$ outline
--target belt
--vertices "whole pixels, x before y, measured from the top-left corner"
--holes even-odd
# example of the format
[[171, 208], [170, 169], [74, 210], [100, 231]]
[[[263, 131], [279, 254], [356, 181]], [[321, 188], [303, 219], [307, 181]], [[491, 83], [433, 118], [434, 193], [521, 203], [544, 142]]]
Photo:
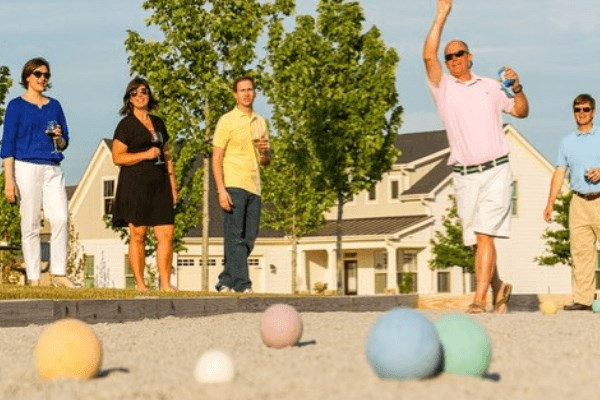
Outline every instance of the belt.
[[600, 192], [588, 193], [585, 194], [574, 191], [575, 194], [579, 197], [588, 201], [596, 200], [596, 199], [600, 198]]
[[498, 158], [481, 164], [464, 166], [462, 165], [456, 165], [456, 164], [452, 166], [453, 171], [462, 175], [467, 175], [469, 174], [482, 172], [493, 168], [500, 165], [507, 163], [509, 159], [508, 155], [505, 155]]

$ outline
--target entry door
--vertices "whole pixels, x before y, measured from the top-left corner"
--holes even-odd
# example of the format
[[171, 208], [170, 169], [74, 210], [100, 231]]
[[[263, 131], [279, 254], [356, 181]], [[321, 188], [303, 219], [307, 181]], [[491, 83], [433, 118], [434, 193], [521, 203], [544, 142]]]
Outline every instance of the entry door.
[[357, 295], [357, 286], [358, 288], [357, 281], [357, 260], [345, 260], [344, 263], [344, 268], [345, 272], [344, 276], [345, 282], [345, 295]]

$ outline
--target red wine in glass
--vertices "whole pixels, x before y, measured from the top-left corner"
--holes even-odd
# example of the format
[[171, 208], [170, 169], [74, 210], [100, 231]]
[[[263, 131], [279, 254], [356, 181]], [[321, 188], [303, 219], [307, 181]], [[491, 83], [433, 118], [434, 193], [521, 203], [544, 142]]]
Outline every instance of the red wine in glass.
[[56, 129], [58, 128], [58, 124], [57, 121], [51, 120], [47, 122], [47, 124], [45, 132], [52, 140], [53, 141], [54, 149], [51, 153], [54, 154], [59, 153], [57, 146], [57, 142], [53, 139], [57, 136], [56, 133]]
[[161, 158], [163, 144], [163, 140], [164, 140], [162, 135], [161, 132], [157, 131], [156, 132], [152, 132], [152, 137], [151, 141], [153, 145], [154, 146], [158, 147], [161, 151], [158, 156], [156, 161], [155, 164], [156, 165], [164, 164], [164, 162]]

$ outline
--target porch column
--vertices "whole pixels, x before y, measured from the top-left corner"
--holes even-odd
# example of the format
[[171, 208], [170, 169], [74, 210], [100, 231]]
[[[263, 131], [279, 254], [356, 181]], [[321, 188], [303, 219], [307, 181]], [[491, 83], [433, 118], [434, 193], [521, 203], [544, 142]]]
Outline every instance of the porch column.
[[386, 270], [387, 274], [387, 283], [386, 288], [387, 286], [388, 291], [392, 291], [392, 293], [398, 293], [397, 272], [397, 248], [393, 247], [387, 246], [387, 266]]
[[328, 250], [327, 255], [328, 253], [327, 266], [328, 270], [327, 273], [329, 278], [327, 284], [328, 282], [328, 290], [337, 291], [338, 285], [338, 279], [336, 267], [336, 251], [333, 247], [333, 249]]
[[299, 292], [306, 291], [310, 291], [309, 283], [307, 279], [306, 272], [307, 267], [306, 262], [306, 251], [299, 250], [297, 254], [297, 276], [295, 277], [292, 276], [292, 279], [296, 279], [296, 283], [297, 283], [296, 287]]

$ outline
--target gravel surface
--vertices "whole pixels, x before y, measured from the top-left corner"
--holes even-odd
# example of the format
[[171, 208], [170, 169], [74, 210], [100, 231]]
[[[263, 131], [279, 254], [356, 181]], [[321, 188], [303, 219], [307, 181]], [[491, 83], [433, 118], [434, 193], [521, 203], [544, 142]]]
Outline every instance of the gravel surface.
[[[597, 399], [600, 388], [600, 315], [589, 312], [560, 312], [549, 317], [539, 312], [514, 312], [503, 315], [483, 314], [473, 316], [485, 326], [492, 340], [493, 356], [488, 375], [483, 378], [460, 376], [446, 373], [426, 380], [386, 381], [380, 379], [372, 372], [365, 355], [366, 337], [379, 312], [361, 313], [302, 313], [304, 332], [299, 346], [278, 350], [264, 347], [259, 336], [260, 313], [240, 313], [199, 318], [168, 318], [118, 324], [97, 324], [91, 325], [103, 343], [104, 359], [99, 378], [87, 381], [59, 380], [45, 383], [38, 378], [33, 362], [33, 349], [44, 326], [0, 328], [0, 398], [16, 400], [121, 399], [278, 399], [342, 399], [347, 400], [384, 399], [512, 399], [517, 400], [540, 399]], [[193, 373], [196, 361], [204, 351], [215, 348], [221, 349], [231, 354], [236, 370], [236, 378], [229, 384], [201, 384], [195, 381]], [[451, 311], [422, 311], [434, 321]]]

